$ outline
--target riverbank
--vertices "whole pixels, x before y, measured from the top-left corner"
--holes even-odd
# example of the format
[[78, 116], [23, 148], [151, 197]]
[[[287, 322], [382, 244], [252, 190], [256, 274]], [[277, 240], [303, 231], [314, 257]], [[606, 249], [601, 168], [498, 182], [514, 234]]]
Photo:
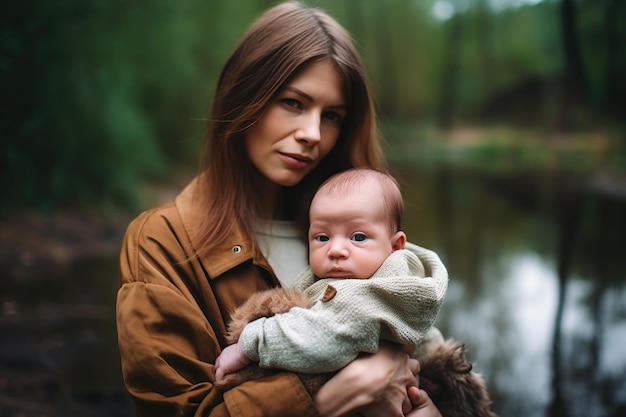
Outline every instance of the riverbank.
[[123, 389], [119, 368], [109, 365], [120, 361], [115, 358], [114, 300], [116, 281], [115, 259], [121, 237], [131, 216], [125, 213], [108, 219], [95, 212], [68, 210], [46, 215], [31, 211], [14, 212], [3, 216], [0, 223], [0, 332], [3, 336], [0, 342], [0, 416], [46, 416], [50, 417], [79, 416], [132, 416], [132, 409], [129, 398]]
[[[107, 215], [95, 209], [70, 208], [46, 214], [32, 210], [14, 210], [0, 215], [0, 332], [3, 336], [0, 340], [0, 417], [83, 417], [133, 416], [132, 404], [123, 386], [117, 348], [115, 325], [115, 300], [117, 285], [117, 258], [121, 241], [127, 225], [138, 213], [140, 209]], [[139, 207], [150, 207], [172, 200], [189, 179], [192, 174], [178, 174], [168, 183], [148, 186], [138, 191]]]
[[58, 269], [62, 272], [69, 264], [82, 260], [112, 256], [119, 248], [120, 240], [126, 226], [132, 217], [128, 214], [119, 214], [109, 219], [96, 212], [74, 209], [59, 211], [48, 215], [32, 211], [22, 211], [5, 214], [0, 222], [0, 268], [14, 279], [26, 278], [43, 272], [48, 275]]

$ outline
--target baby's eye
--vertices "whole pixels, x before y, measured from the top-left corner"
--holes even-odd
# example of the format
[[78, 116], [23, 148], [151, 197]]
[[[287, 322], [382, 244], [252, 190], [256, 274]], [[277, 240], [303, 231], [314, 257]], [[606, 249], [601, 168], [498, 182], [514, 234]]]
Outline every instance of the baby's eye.
[[355, 233], [352, 237], [353, 240], [358, 242], [362, 242], [366, 240], [367, 238], [367, 236], [363, 233]]
[[327, 242], [329, 239], [329, 237], [324, 235], [320, 235], [315, 237], [315, 240], [319, 242]]

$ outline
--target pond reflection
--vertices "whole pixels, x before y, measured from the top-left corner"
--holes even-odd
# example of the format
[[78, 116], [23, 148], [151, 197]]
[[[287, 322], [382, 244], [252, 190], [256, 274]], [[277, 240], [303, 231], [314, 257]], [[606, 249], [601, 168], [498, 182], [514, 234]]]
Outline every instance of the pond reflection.
[[466, 342], [470, 359], [487, 380], [496, 411], [502, 416], [623, 416], [626, 409], [626, 315], [625, 200], [591, 187], [586, 179], [573, 176], [535, 173], [492, 177], [480, 172], [450, 170], [419, 171], [408, 169], [396, 173], [402, 182], [407, 208], [405, 228], [410, 240], [437, 250], [448, 267], [451, 279], [449, 290], [437, 323], [446, 336]]

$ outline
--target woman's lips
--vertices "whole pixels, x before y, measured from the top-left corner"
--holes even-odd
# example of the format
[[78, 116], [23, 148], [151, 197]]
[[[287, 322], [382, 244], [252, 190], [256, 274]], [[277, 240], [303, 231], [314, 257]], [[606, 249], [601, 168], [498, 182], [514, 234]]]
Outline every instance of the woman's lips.
[[284, 153], [279, 153], [287, 165], [299, 168], [304, 168], [310, 165], [314, 161], [311, 157], [303, 155], [298, 154]]

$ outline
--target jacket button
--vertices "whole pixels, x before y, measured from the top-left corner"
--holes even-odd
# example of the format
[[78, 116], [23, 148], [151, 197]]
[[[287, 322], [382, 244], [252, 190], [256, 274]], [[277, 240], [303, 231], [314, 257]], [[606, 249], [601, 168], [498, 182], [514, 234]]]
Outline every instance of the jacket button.
[[236, 246], [233, 246], [232, 251], [233, 253], [237, 254], [241, 252], [242, 251], [242, 247], [238, 245], [234, 245]]

